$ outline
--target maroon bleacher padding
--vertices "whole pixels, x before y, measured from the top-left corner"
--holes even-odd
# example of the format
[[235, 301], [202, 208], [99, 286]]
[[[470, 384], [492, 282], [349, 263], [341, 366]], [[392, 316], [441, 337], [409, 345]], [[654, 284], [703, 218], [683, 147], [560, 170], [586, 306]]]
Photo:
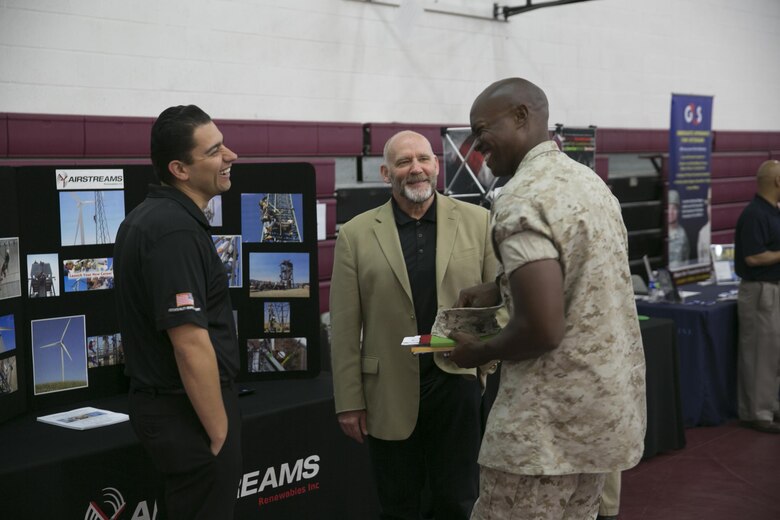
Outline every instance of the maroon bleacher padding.
[[269, 153], [272, 155], [316, 155], [318, 150], [318, 134], [317, 123], [307, 122], [267, 122], [268, 130], [268, 141]]
[[739, 202], [751, 201], [756, 191], [756, 180], [754, 176], [749, 178], [719, 179], [713, 179], [711, 184], [712, 188], [712, 203], [716, 205]]
[[214, 120], [223, 135], [223, 141], [225, 145], [240, 156], [265, 156], [269, 154], [268, 131], [267, 123], [262, 121], [218, 120]]
[[732, 229], [736, 226], [736, 223], [742, 211], [747, 204], [747, 202], [739, 202], [720, 205], [713, 205], [711, 215], [711, 229], [714, 231], [718, 231]]
[[766, 134], [760, 132], [738, 131], [713, 131], [713, 152], [755, 151], [767, 150], [768, 141]]
[[318, 141], [317, 151], [317, 155], [358, 156], [362, 154], [363, 136], [363, 131], [362, 124], [358, 123], [318, 123], [317, 128]]
[[8, 134], [7, 121], [8, 117], [7, 114], [0, 113], [0, 157], [7, 157], [8, 153]]
[[368, 134], [368, 155], [378, 156], [383, 154], [384, 146], [387, 140], [395, 134], [404, 130], [412, 130], [426, 137], [430, 141], [434, 153], [441, 156], [443, 152], [443, 142], [441, 133], [441, 129], [446, 126], [451, 127], [454, 125], [433, 125], [413, 124], [391, 123], [368, 123], [364, 125], [364, 129]]
[[329, 280], [332, 274], [335, 242], [335, 238], [331, 240], [318, 241], [318, 276], [319, 280]]
[[669, 142], [669, 134], [668, 130], [662, 129], [655, 130], [649, 129], [617, 129], [597, 128], [596, 141], [596, 150], [598, 154], [613, 153], [664, 153], [668, 152]]
[[770, 159], [776, 160], [780, 160], [780, 150], [774, 150], [770, 152]]
[[780, 132], [760, 131], [720, 131], [713, 131], [713, 152], [720, 152], [766, 151], [770, 150], [780, 148]]
[[130, 166], [137, 165], [146, 166], [151, 168], [151, 161], [147, 158], [123, 158], [121, 159], [113, 158], [12, 158], [10, 159], [1, 159], [2, 166], [18, 168], [25, 167], [58, 167], [60, 168], [103, 167], [107, 169], [117, 168], [120, 163], [123, 166]]
[[[468, 125], [447, 124], [369, 123], [364, 125], [356, 123], [236, 120], [215, 120], [225, 136], [225, 143], [239, 155], [252, 156], [354, 156], [362, 153], [365, 140], [368, 155], [378, 156], [382, 154], [384, 142], [397, 131], [408, 129], [424, 134], [431, 142], [435, 153], [440, 156], [443, 152], [441, 133], [443, 127], [464, 127]], [[153, 118], [106, 116], [85, 116], [42, 114], [20, 114], [2, 113], [0, 117], [0, 157], [134, 157], [146, 156], [148, 146], [146, 133]], [[597, 128], [597, 154], [619, 153], [656, 154], [668, 153], [668, 129]], [[739, 131], [717, 130], [713, 132], [713, 152], [764, 152], [776, 158], [780, 155], [780, 131]]]
[[150, 133], [155, 118], [107, 117], [85, 116], [85, 157], [106, 157], [111, 156], [134, 157], [150, 157]]
[[598, 174], [600, 178], [606, 182], [608, 181], [609, 173], [609, 156], [599, 156], [597, 155], [595, 159], [595, 172]]
[[335, 162], [333, 159], [319, 158], [261, 158], [239, 155], [238, 163], [255, 164], [278, 163], [309, 163], [315, 168], [316, 188], [316, 195], [318, 199], [330, 198], [334, 197], [335, 191]]
[[319, 281], [319, 300], [320, 314], [324, 313], [329, 311], [329, 292], [331, 283], [330, 280], [325, 281]]
[[317, 198], [330, 198], [334, 197], [335, 191], [335, 161], [326, 159], [309, 159], [306, 161], [310, 163], [315, 167], [316, 185], [316, 190]]
[[728, 229], [726, 230], [715, 231], [711, 233], [711, 244], [730, 244], [734, 243], [734, 237], [735, 229]]
[[43, 115], [25, 114], [8, 114], [8, 157], [83, 157], [85, 152], [84, 141], [84, 116]]
[[316, 203], [322, 203], [326, 204], [326, 235], [329, 239], [335, 237], [336, 231], [336, 198], [330, 198], [328, 199], [318, 199]]
[[744, 177], [755, 176], [760, 165], [769, 158], [769, 152], [765, 152], [730, 154], [713, 154], [711, 157], [711, 175], [713, 179], [735, 177]]
[[7, 122], [8, 118], [7, 114], [0, 113], [0, 157], [7, 157], [8, 153], [8, 131]]

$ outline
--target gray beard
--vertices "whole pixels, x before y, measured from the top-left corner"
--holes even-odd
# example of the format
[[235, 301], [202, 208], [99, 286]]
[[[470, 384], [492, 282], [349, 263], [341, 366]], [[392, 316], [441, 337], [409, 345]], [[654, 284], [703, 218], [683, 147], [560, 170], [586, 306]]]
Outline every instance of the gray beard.
[[420, 203], [424, 202], [430, 198], [433, 194], [433, 189], [430, 183], [427, 182], [425, 191], [417, 190], [411, 190], [408, 186], [404, 186], [403, 191], [405, 197], [409, 200], [415, 203]]

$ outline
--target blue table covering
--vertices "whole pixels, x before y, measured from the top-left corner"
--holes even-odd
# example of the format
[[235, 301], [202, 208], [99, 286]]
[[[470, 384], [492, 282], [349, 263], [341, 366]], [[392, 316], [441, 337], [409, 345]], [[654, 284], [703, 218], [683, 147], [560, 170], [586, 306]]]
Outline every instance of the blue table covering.
[[737, 305], [735, 300], [718, 301], [718, 296], [737, 288], [735, 285], [722, 285], [702, 286], [692, 284], [679, 288], [684, 291], [693, 291], [701, 294], [688, 297], [684, 303], [673, 303], [637, 301], [638, 314], [674, 320], [677, 328], [677, 342], [680, 364], [680, 390], [684, 423], [686, 427], [705, 425], [718, 425], [736, 416], [737, 404], [736, 396], [737, 330]]

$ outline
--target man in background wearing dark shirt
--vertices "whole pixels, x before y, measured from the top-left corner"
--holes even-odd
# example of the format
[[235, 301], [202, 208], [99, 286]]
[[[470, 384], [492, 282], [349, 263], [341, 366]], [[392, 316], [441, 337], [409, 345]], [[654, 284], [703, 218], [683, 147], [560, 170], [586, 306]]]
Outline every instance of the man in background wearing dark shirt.
[[241, 420], [233, 381], [238, 371], [239, 355], [226, 274], [212, 242], [203, 210], [211, 198], [230, 189], [230, 166], [237, 156], [223, 144], [223, 137], [208, 115], [195, 105], [171, 107], [162, 112], [152, 127], [151, 158], [161, 186], [151, 185], [146, 199], [126, 217], [117, 234], [114, 266], [119, 322], [126, 355], [125, 372], [130, 378], [129, 412], [132, 426], [163, 477], [168, 518], [181, 520], [231, 518], [241, 472]]
[[744, 209], [737, 222], [735, 234], [735, 271], [741, 278], [738, 300], [739, 338], [738, 373], [738, 414], [744, 425], [766, 433], [780, 433], [780, 417], [778, 397], [780, 366], [780, 211], [777, 206], [780, 199], [780, 161], [770, 160], [761, 164], [757, 175], [758, 191], [752, 202]]
[[334, 392], [339, 424], [346, 435], [362, 443], [366, 435], [379, 497], [382, 519], [421, 519], [421, 491], [429, 481], [434, 515], [437, 520], [467, 520], [478, 492], [477, 454], [480, 441], [480, 389], [474, 369], [460, 369], [439, 353], [416, 356], [400, 345], [404, 337], [430, 333], [438, 308], [453, 306], [461, 288], [495, 279], [496, 265], [488, 235], [489, 213], [483, 208], [435, 194], [439, 163], [426, 137], [406, 130], [390, 138], [385, 147], [381, 176], [392, 188], [392, 198], [386, 204], [357, 216], [341, 227], [336, 244], [330, 298]]

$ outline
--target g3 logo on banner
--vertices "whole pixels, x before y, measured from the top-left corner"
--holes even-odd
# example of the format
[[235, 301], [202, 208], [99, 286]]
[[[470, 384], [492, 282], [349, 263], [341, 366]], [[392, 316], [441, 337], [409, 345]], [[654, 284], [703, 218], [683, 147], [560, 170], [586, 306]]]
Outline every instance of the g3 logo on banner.
[[687, 123], [693, 123], [693, 125], [698, 125], [702, 122], [703, 118], [703, 107], [700, 105], [698, 106], [693, 103], [689, 103], [689, 104], [685, 106], [684, 113], [684, 118]]

